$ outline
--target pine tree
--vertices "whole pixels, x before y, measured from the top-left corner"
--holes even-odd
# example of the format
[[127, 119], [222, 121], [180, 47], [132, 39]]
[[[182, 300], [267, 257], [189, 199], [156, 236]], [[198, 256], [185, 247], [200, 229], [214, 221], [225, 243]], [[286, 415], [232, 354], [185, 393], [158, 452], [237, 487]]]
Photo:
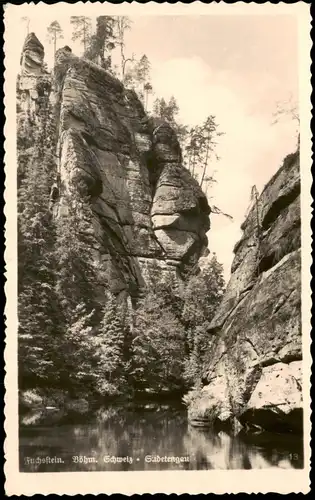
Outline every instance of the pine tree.
[[190, 349], [188, 356], [185, 363], [185, 368], [183, 377], [190, 387], [192, 386], [197, 387], [200, 383], [200, 375], [202, 362], [201, 355], [199, 348], [200, 342], [200, 333], [199, 331], [200, 327], [195, 327], [194, 331], [190, 330], [188, 332], [188, 341]]
[[153, 113], [154, 115], [163, 119], [176, 128], [177, 124], [176, 119], [177, 121], [177, 116], [179, 112], [179, 107], [176, 100], [174, 96], [172, 96], [167, 104], [166, 100], [163, 98], [158, 98], [154, 101], [153, 108]]
[[116, 22], [115, 18], [110, 16], [98, 16], [96, 20], [96, 32], [90, 38], [85, 47], [84, 54], [87, 58], [97, 63], [105, 69], [111, 69], [111, 51], [115, 48], [116, 40], [115, 26]]
[[68, 390], [70, 396], [78, 397], [79, 391], [90, 392], [95, 390], [97, 377], [96, 372], [98, 360], [97, 357], [97, 345], [93, 327], [93, 322], [94, 311], [88, 313], [84, 302], [79, 302], [72, 312], [71, 319], [65, 327], [65, 331], [60, 343], [60, 355], [56, 366], [60, 387]]
[[218, 124], [216, 123], [214, 115], [209, 115], [202, 124], [191, 128], [189, 132], [185, 129], [185, 134], [184, 160], [187, 165], [189, 170], [194, 178], [199, 182], [201, 188], [204, 187], [207, 189], [209, 185], [215, 181], [212, 175], [207, 174], [210, 162], [219, 160], [220, 159], [216, 152], [217, 143], [217, 139], [225, 133], [218, 131]]
[[202, 131], [204, 135], [204, 151], [201, 168], [202, 172], [201, 174], [200, 187], [203, 187], [204, 182], [209, 182], [209, 177], [207, 181], [206, 174], [209, 162], [214, 156], [217, 162], [220, 158], [216, 153], [217, 138], [223, 135], [223, 133], [218, 131], [218, 126], [215, 120], [215, 116], [211, 115], [206, 118], [206, 119], [202, 127]]
[[151, 65], [148, 57], [144, 54], [138, 62], [132, 59], [133, 65], [128, 70], [124, 76], [124, 80], [125, 84], [130, 88], [134, 89], [145, 106], [147, 105], [148, 94], [152, 92], [152, 86], [150, 80], [150, 71]]
[[124, 76], [126, 61], [132, 59], [126, 59], [125, 52], [125, 35], [126, 31], [130, 30], [131, 26], [131, 19], [126, 16], [117, 16], [116, 19], [116, 42], [118, 46], [119, 44], [120, 50], [120, 54], [121, 76], [124, 80]]
[[144, 86], [146, 82], [150, 81], [150, 71], [151, 65], [149, 60], [147, 56], [145, 55], [146, 54], [142, 55], [138, 64], [137, 65], [136, 70], [137, 78], [138, 82]]
[[193, 328], [206, 322], [210, 322], [214, 315], [218, 306], [221, 302], [225, 287], [225, 283], [223, 275], [223, 266], [217, 260], [216, 254], [213, 254], [211, 258], [207, 262], [202, 269], [199, 274], [191, 276], [186, 285], [183, 294], [184, 304], [182, 316], [183, 321], [188, 328]]
[[72, 190], [71, 192], [63, 193], [62, 201], [63, 211], [56, 219], [56, 243], [55, 247], [56, 269], [56, 289], [60, 306], [59, 311], [60, 322], [63, 326], [63, 332], [60, 361], [58, 365], [58, 372], [60, 376], [60, 382], [71, 394], [80, 391], [88, 391], [92, 393], [97, 390], [98, 350], [97, 329], [101, 316], [101, 311], [104, 303], [101, 292], [102, 288], [97, 260], [97, 244], [93, 230], [93, 214], [88, 197], [81, 192]]
[[173, 273], [168, 273], [164, 275], [159, 273], [151, 289], [161, 303], [163, 308], [169, 309], [174, 315], [177, 319], [181, 319], [183, 303], [179, 289], [178, 281]]
[[[158, 98], [154, 100], [152, 113], [153, 111], [153, 116], [161, 118], [171, 125], [176, 133], [181, 149], [181, 151], [185, 151], [186, 144], [187, 140], [188, 128], [186, 125], [180, 123], [178, 119], [179, 107], [177, 102], [174, 96], [171, 97], [168, 103], [164, 98]], [[185, 158], [183, 158], [183, 162], [185, 165]]]
[[215, 253], [198, 274], [191, 277], [186, 285], [183, 296], [184, 300], [184, 306], [182, 312], [182, 320], [185, 325], [187, 333], [187, 346], [188, 356], [186, 360], [184, 379], [191, 385], [197, 385], [201, 383], [201, 374], [203, 370], [203, 365], [206, 353], [211, 341], [211, 335], [208, 331], [210, 323], [221, 301], [224, 292], [225, 284], [223, 276], [223, 266], [218, 262]]
[[48, 26], [47, 31], [47, 36], [49, 43], [53, 43], [54, 51], [54, 55], [55, 57], [57, 46], [57, 40], [63, 38], [63, 31], [58, 21], [55, 20]]
[[132, 350], [132, 368], [131, 373], [133, 377], [134, 388], [137, 390], [143, 390], [148, 389], [154, 392], [166, 390], [170, 391], [179, 389], [181, 386], [184, 366], [185, 344], [185, 333], [183, 327], [172, 312], [170, 308], [163, 307], [163, 302], [160, 297], [151, 292], [145, 298], [135, 314], [133, 333]]
[[70, 16], [70, 22], [73, 27], [72, 40], [74, 41], [78, 40], [83, 44], [83, 48], [84, 54], [87, 49], [90, 43], [92, 34], [92, 23], [91, 18], [84, 16]]
[[126, 388], [124, 356], [125, 358], [125, 331], [121, 308], [114, 297], [110, 297], [103, 311], [103, 317], [99, 327], [97, 338], [98, 346], [98, 362], [97, 375], [98, 379], [97, 386], [97, 390], [101, 395], [116, 396], [123, 393]]
[[203, 160], [203, 156], [205, 148], [205, 139], [202, 126], [195, 126], [190, 129], [189, 134], [188, 143], [185, 149], [185, 152], [188, 158], [187, 161], [189, 170], [192, 176], [199, 182], [199, 170]]

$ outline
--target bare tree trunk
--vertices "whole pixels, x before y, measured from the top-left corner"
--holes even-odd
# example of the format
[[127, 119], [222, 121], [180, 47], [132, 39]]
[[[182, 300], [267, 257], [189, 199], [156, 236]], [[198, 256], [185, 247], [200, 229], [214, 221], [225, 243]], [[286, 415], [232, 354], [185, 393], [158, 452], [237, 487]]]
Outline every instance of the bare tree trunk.
[[195, 160], [196, 154], [195, 149], [193, 155], [192, 170], [192, 175], [194, 178], [195, 168]]
[[148, 90], [143, 91], [145, 92], [145, 111], [147, 111], [148, 105], [148, 94], [149, 94]]
[[86, 50], [86, 22], [84, 18], [83, 29], [83, 38], [84, 54]]
[[210, 134], [208, 131], [207, 144], [206, 157], [205, 159], [202, 176], [200, 184], [200, 188], [202, 188], [203, 183], [207, 166], [209, 156], [210, 144]]
[[122, 76], [122, 80], [124, 76], [124, 67], [125, 59], [124, 52], [123, 43], [122, 39], [120, 45], [121, 58], [121, 62]]

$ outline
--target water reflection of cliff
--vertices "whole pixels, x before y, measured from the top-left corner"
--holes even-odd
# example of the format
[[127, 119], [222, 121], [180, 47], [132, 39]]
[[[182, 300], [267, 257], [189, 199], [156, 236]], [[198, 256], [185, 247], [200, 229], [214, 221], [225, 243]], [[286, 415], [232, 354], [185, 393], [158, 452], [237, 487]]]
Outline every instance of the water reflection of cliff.
[[[77, 423], [61, 420], [59, 425], [52, 422], [29, 417], [20, 428], [20, 463], [21, 471], [30, 472], [61, 471], [150, 470], [170, 470], [235, 469], [266, 468], [275, 467], [290, 468], [303, 466], [300, 440], [294, 441], [286, 436], [283, 441], [275, 435], [253, 436], [243, 435], [233, 436], [223, 432], [217, 433], [192, 428], [187, 426], [186, 412], [166, 409], [160, 408], [144, 408], [139, 411], [127, 412], [121, 409], [109, 409], [102, 411], [88, 423]], [[145, 461], [148, 455], [152, 457], [177, 456], [189, 457], [189, 461], [178, 463]], [[46, 457], [61, 457], [64, 463], [39, 464], [33, 463], [26, 464], [27, 458]], [[103, 458], [108, 457], [130, 457], [129, 461], [118, 463], [105, 463]], [[71, 459], [76, 456], [92, 458], [88, 463], [76, 463]]]
[[236, 436], [230, 435], [225, 432], [214, 433], [189, 427], [184, 438], [185, 445], [192, 450], [191, 457], [191, 468], [196, 470], [205, 469], [257, 469], [274, 467], [287, 468], [299, 468], [303, 467], [302, 453], [302, 444], [299, 439], [292, 436], [284, 436], [266, 433], [251, 435], [241, 433]]

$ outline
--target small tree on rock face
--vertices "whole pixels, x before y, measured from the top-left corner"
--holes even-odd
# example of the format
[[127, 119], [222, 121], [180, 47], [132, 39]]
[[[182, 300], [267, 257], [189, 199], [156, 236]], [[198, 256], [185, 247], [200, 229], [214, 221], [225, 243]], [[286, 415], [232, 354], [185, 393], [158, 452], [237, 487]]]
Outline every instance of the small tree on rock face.
[[154, 115], [163, 119], [173, 126], [177, 126], [176, 120], [179, 112], [179, 108], [176, 99], [172, 96], [167, 104], [166, 100], [163, 98], [158, 98], [154, 101], [153, 106], [153, 113]]
[[207, 170], [210, 163], [214, 158], [216, 162], [220, 159], [216, 152], [217, 143], [217, 139], [224, 134], [218, 131], [218, 126], [213, 115], [209, 115], [204, 122], [199, 126], [192, 127], [189, 132], [185, 149], [185, 155], [187, 159], [188, 167], [193, 177], [197, 179], [201, 188], [214, 181], [213, 177], [207, 174]]
[[[170, 124], [176, 133], [181, 148], [181, 152], [185, 150], [185, 144], [187, 140], [188, 128], [187, 126], [182, 124], [178, 121], [179, 107], [177, 102], [174, 96], [172, 96], [168, 102], [163, 98], [158, 98], [154, 100], [152, 114], [157, 117], [161, 118]], [[183, 161], [184, 163], [184, 157]]]
[[200, 184], [201, 189], [203, 186], [203, 184], [206, 180], [206, 173], [208, 165], [209, 160], [214, 156], [217, 161], [219, 160], [219, 156], [216, 154], [217, 138], [223, 135], [223, 133], [218, 131], [218, 126], [215, 120], [215, 116], [211, 115], [206, 118], [206, 119], [203, 125], [204, 143], [204, 152], [203, 163], [201, 167], [202, 169]]
[[53, 43], [54, 51], [54, 57], [56, 53], [57, 44], [57, 40], [63, 38], [63, 31], [58, 21], [54, 21], [48, 26], [47, 31], [47, 38], [49, 42], [49, 43]]
[[148, 83], [149, 79], [151, 65], [147, 56], [144, 54], [140, 59], [140, 60], [136, 68], [136, 73], [138, 82], [144, 86], [147, 81]]

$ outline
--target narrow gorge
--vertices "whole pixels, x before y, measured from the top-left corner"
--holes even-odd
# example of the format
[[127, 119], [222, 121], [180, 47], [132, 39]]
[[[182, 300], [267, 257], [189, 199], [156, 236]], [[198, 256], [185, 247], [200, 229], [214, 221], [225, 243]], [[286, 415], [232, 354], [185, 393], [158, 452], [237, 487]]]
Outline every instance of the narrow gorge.
[[[18, 188], [22, 190], [20, 214], [26, 216], [38, 202], [48, 229], [43, 237], [36, 213], [30, 219], [39, 244], [45, 243], [44, 251], [30, 250], [25, 243], [32, 239], [22, 217], [19, 256], [26, 261], [19, 272], [21, 313], [20, 387], [25, 391], [35, 390], [34, 403], [41, 405], [57, 405], [61, 397], [50, 400], [47, 393], [61, 391], [67, 380], [69, 397], [87, 400], [89, 395], [114, 396], [116, 390], [131, 383], [133, 390], [163, 394], [168, 383], [182, 394], [188, 407], [188, 420], [192, 426], [225, 429], [258, 429], [276, 432], [300, 433], [302, 429], [301, 270], [300, 181], [299, 151], [290, 154], [259, 196], [253, 198], [252, 208], [242, 226], [243, 236], [235, 246], [231, 277], [214, 315], [204, 329], [207, 342], [198, 366], [198, 384], [182, 381], [183, 361], [189, 359], [194, 329], [189, 325], [190, 342], [187, 341], [190, 310], [186, 302], [186, 317], [182, 320], [183, 289], [192, 275], [198, 280], [200, 263], [209, 255], [207, 232], [211, 243], [210, 217], [211, 211], [207, 197], [183, 163], [181, 149], [175, 132], [167, 122], [149, 115], [134, 91], [124, 86], [121, 81], [94, 63], [74, 55], [68, 46], [56, 51], [53, 73], [44, 68], [44, 47], [34, 33], [29, 33], [24, 45], [17, 85], [17, 122]], [[102, 324], [107, 337], [119, 320], [114, 314], [109, 327], [102, 319], [103, 307], [128, 316], [128, 336], [122, 339], [116, 332], [104, 347], [98, 325]], [[36, 314], [29, 313], [31, 301], [24, 305], [28, 282], [32, 283], [35, 305], [40, 289], [44, 293], [37, 325], [48, 330], [43, 336], [36, 336], [32, 329]], [[138, 319], [132, 320], [139, 303], [149, 297], [157, 276], [164, 285], [157, 299], [143, 305]], [[69, 264], [75, 268], [80, 257], [84, 266], [90, 258], [91, 264], [73, 284]], [[156, 348], [154, 328], [148, 323], [146, 314], [160, 318], [156, 328], [166, 328]], [[82, 304], [83, 316], [77, 318], [81, 286], [86, 296], [95, 300], [91, 305]], [[36, 187], [33, 206], [27, 207], [29, 181]], [[143, 344], [133, 332], [149, 332], [151, 345]], [[69, 250], [69, 261], [57, 253], [62, 244]], [[164, 304], [170, 289], [175, 293], [171, 306]], [[93, 243], [84, 250], [79, 241], [82, 237]], [[36, 355], [44, 352], [42, 362], [34, 361], [34, 345]], [[149, 374], [156, 376], [153, 389], [149, 387]], [[156, 355], [155, 351], [163, 348], [168, 359]], [[110, 367], [102, 368], [107, 356], [112, 356]], [[52, 253], [52, 266], [48, 267], [46, 251]], [[44, 194], [40, 204], [37, 197], [42, 185]], [[123, 358], [114, 349], [115, 338]], [[64, 233], [58, 240], [58, 232], [63, 226]], [[129, 367], [122, 375], [122, 363]], [[64, 358], [58, 357], [64, 345]], [[76, 378], [70, 376], [71, 370], [76, 370]], [[75, 226], [68, 226], [70, 220], [75, 220]], [[87, 343], [91, 333], [93, 345]], [[69, 232], [67, 247], [64, 240]]]

